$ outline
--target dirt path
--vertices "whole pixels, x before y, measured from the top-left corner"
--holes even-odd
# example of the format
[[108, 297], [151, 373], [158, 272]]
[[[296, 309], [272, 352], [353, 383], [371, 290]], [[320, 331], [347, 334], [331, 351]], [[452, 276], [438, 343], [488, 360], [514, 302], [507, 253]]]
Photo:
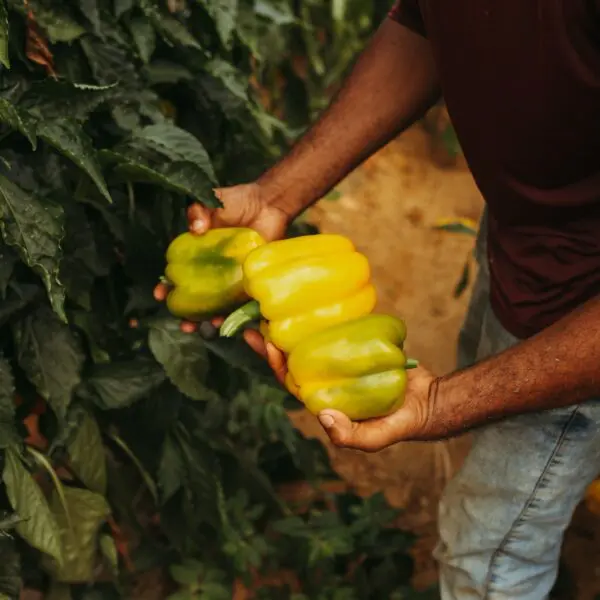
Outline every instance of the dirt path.
[[[470, 286], [461, 298], [455, 300], [453, 292], [473, 243], [473, 238], [431, 230], [437, 218], [457, 216], [478, 219], [482, 208], [482, 199], [465, 165], [443, 167], [433, 156], [439, 156], [423, 126], [416, 126], [364, 164], [340, 185], [341, 198], [333, 201], [322, 201], [308, 217], [325, 232], [337, 232], [349, 235], [370, 260], [379, 297], [378, 311], [395, 314], [405, 319], [408, 327], [407, 351], [435, 372], [442, 374], [454, 369], [456, 338], [470, 297]], [[436, 570], [431, 551], [436, 539], [436, 506], [443, 484], [460, 463], [469, 445], [468, 436], [448, 443], [430, 444], [403, 444], [375, 455], [365, 455], [332, 447], [311, 415], [301, 412], [294, 415], [294, 421], [306, 434], [318, 437], [327, 444], [336, 469], [348, 483], [362, 494], [383, 489], [392, 505], [405, 508], [402, 523], [420, 535], [415, 554], [418, 573], [416, 584], [427, 584], [435, 580]], [[570, 600], [594, 600], [592, 590], [600, 593], [600, 571], [595, 573], [594, 564], [600, 569], [600, 526], [580, 510], [576, 526], [570, 528], [565, 545], [565, 556], [586, 593], [569, 592], [565, 597]]]

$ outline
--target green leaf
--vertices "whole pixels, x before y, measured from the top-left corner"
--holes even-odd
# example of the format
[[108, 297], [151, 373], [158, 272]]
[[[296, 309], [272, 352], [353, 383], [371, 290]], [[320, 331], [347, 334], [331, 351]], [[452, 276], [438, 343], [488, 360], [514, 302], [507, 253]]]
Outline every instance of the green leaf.
[[114, 13], [118, 20], [123, 14], [129, 11], [134, 7], [135, 0], [114, 0]]
[[295, 17], [289, 4], [282, 0], [256, 0], [254, 7], [256, 14], [269, 20], [279, 26], [288, 25], [294, 23]]
[[95, 365], [78, 390], [78, 394], [93, 401], [101, 408], [105, 410], [110, 410], [123, 408], [132, 404], [143, 398], [163, 383], [166, 377], [160, 365], [153, 361], [141, 359]]
[[158, 469], [158, 483], [161, 493], [161, 503], [166, 504], [171, 497], [179, 490], [184, 483], [185, 479], [185, 465], [182, 460], [181, 449], [175, 435], [168, 433], [163, 443], [161, 456]]
[[[5, 123], [13, 129], [23, 134], [29, 141], [33, 149], [36, 150], [37, 142], [34, 120], [26, 112], [22, 111], [6, 99], [0, 97], [0, 121]], [[1, 34], [0, 36], [0, 45], [1, 43]], [[2, 5], [0, 0], [0, 7]]]
[[17, 532], [30, 544], [42, 552], [53, 558], [58, 564], [62, 563], [63, 558], [58, 524], [40, 488], [21, 461], [15, 449], [10, 448], [5, 451], [5, 463], [3, 477], [8, 497], [13, 508], [25, 520], [17, 525]]
[[158, 494], [154, 481], [142, 463], [126, 442], [117, 434], [112, 431], [109, 435], [114, 442], [121, 448], [134, 464], [143, 480], [148, 490], [151, 494], [155, 502], [158, 503]]
[[206, 380], [209, 369], [209, 362], [208, 353], [201, 337], [184, 333], [170, 321], [151, 326], [148, 339], [150, 348], [157, 361], [163, 365], [167, 375], [174, 385], [187, 396], [196, 400], [207, 401], [219, 397], [214, 391], [207, 387]]
[[16, 248], [22, 260], [41, 276], [47, 290], [53, 309], [61, 319], [66, 320], [63, 307], [64, 299], [64, 290], [58, 278], [59, 266], [61, 255], [60, 244], [64, 234], [62, 209], [28, 193], [6, 178], [0, 175], [0, 232], [6, 244]]
[[61, 503], [56, 493], [52, 495], [51, 507], [58, 523], [60, 540], [62, 544], [64, 561], [61, 565], [47, 565], [49, 571], [58, 582], [80, 583], [92, 580], [94, 576], [94, 571], [98, 556], [98, 534], [101, 526], [111, 514], [111, 509], [103, 496], [88, 490], [70, 487], [65, 487], [66, 500], [72, 523], [70, 527]]
[[139, 0], [139, 5], [146, 16], [153, 24], [167, 42], [176, 44], [195, 49], [202, 50], [202, 47], [189, 31], [186, 26], [175, 18], [159, 9], [158, 4], [155, 0]]
[[96, 420], [91, 414], [85, 412], [74, 436], [67, 444], [67, 450], [69, 455], [71, 467], [77, 476], [88, 489], [102, 495], [106, 495], [107, 482], [106, 463], [101, 434]]
[[70, 518], [66, 504], [66, 503], [63, 485], [52, 465], [46, 456], [41, 452], [30, 446], [26, 446], [26, 450], [43, 469], [45, 470], [52, 480], [56, 492], [63, 506], [68, 521]]
[[144, 63], [148, 64], [156, 46], [156, 36], [155, 29], [151, 22], [145, 17], [139, 17], [131, 20], [129, 24], [129, 28], [141, 59]]
[[0, 0], [0, 63], [8, 69], [10, 69], [9, 48], [9, 28], [8, 13], [5, 0]]
[[14, 382], [10, 366], [7, 360], [0, 357], [0, 450], [15, 444], [19, 443], [20, 439], [16, 428], [15, 417], [15, 389]]
[[39, 125], [37, 134], [48, 143], [53, 146], [87, 173], [94, 182], [103, 196], [111, 203], [112, 199], [108, 190], [96, 158], [96, 154], [90, 139], [77, 122], [71, 118], [42, 121]]
[[198, 0], [215, 22], [216, 28], [223, 45], [228, 49], [231, 45], [232, 34], [236, 27], [236, 21], [238, 10], [238, 0]]
[[28, 0], [27, 4], [17, 0], [9, 0], [10, 7], [25, 15], [29, 9], [33, 14], [36, 22], [46, 33], [49, 39], [53, 44], [59, 42], [71, 42], [82, 36], [86, 31], [74, 18], [70, 13], [66, 3], [47, 3], [42, 0]]
[[156, 60], [146, 66], [144, 71], [150, 84], [153, 85], [168, 83], [173, 84], [182, 81], [194, 81], [194, 76], [191, 71], [181, 64], [163, 60]]
[[200, 141], [189, 132], [170, 123], [164, 123], [148, 126], [135, 132], [133, 141], [136, 146], [140, 143], [163, 155], [174, 162], [190, 162], [200, 167], [213, 183], [217, 184], [216, 176], [208, 153]]
[[0, 539], [0, 599], [3, 595], [7, 600], [19, 600], [21, 596], [22, 583], [21, 578], [21, 564], [19, 552], [18, 552], [15, 539], [9, 535], [2, 535]]
[[139, 80], [138, 71], [132, 62], [127, 49], [114, 43], [109, 44], [103, 43], [100, 40], [88, 37], [81, 40], [81, 45], [88, 60], [91, 70], [96, 81], [100, 85], [113, 85], [118, 84], [128, 88], [137, 88], [139, 84]]
[[102, 36], [101, 18], [100, 13], [100, 8], [98, 4], [98, 0], [79, 0], [79, 7], [84, 16], [85, 16], [92, 26], [93, 30], [96, 35]]
[[189, 162], [171, 162], [163, 159], [161, 163], [148, 164], [145, 157], [131, 153], [119, 153], [112, 151], [101, 151], [101, 156], [115, 163], [114, 174], [124, 181], [153, 184], [162, 187], [167, 190], [187, 195], [209, 207], [219, 207], [220, 203], [213, 194], [213, 184], [206, 174], [203, 169]]
[[216, 79], [237, 99], [244, 103], [248, 103], [248, 82], [246, 77], [232, 64], [220, 58], [214, 58], [205, 65], [206, 72]]
[[78, 83], [62, 80], [48, 79], [34, 82], [21, 98], [19, 102], [20, 106], [25, 108], [33, 115], [39, 119], [47, 120], [51, 119], [70, 118], [82, 120], [104, 103], [118, 96], [119, 91], [116, 84], [99, 86], [95, 85]]
[[59, 418], [64, 418], [75, 388], [80, 382], [80, 374], [84, 359], [80, 345], [67, 326], [58, 319], [47, 306], [40, 306], [12, 326], [16, 345], [17, 360], [29, 379], [35, 386], [39, 394], [47, 400]]
[[0, 326], [16, 318], [21, 311], [37, 298], [40, 294], [41, 288], [36, 285], [30, 284], [18, 284], [15, 282], [10, 282], [8, 292], [4, 295], [4, 299], [0, 304]]
[[99, 541], [100, 545], [100, 550], [112, 572], [113, 576], [117, 577], [119, 573], [119, 564], [118, 551], [114, 540], [112, 536], [108, 534], [102, 534]]
[[198, 584], [202, 575], [204, 574], [204, 568], [202, 563], [193, 559], [189, 559], [182, 564], [170, 565], [169, 570], [171, 576], [176, 582], [186, 586], [193, 586]]

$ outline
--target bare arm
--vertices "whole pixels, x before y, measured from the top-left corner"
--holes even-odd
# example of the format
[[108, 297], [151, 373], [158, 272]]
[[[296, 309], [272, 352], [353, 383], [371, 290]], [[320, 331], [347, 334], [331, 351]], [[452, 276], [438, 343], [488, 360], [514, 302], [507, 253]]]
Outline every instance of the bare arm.
[[474, 366], [439, 379], [431, 386], [430, 399], [431, 404], [429, 428], [435, 437], [453, 434], [489, 421], [523, 413], [569, 406], [600, 396], [600, 298], [595, 298], [547, 329], [505, 351]]
[[292, 218], [320, 198], [360, 163], [403, 130], [413, 124], [439, 97], [437, 75], [428, 40], [388, 17], [376, 33], [370, 44], [359, 58], [353, 70], [329, 108], [295, 146], [290, 153], [258, 180], [263, 198], [270, 204], [282, 210]]
[[340, 446], [375, 452], [400, 441], [420, 441], [445, 439], [498, 420], [516, 415], [570, 406], [595, 398], [600, 398], [600, 297], [596, 297], [542, 332], [496, 355], [465, 369], [437, 379], [421, 367], [410, 372], [405, 406], [388, 417], [355, 423], [337, 411], [327, 410], [320, 414], [321, 422], [333, 442]]

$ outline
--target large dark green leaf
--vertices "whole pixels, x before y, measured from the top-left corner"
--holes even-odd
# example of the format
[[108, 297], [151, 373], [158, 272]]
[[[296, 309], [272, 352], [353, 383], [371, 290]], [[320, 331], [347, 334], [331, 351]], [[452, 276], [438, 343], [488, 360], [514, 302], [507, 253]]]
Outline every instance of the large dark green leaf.
[[71, 466], [74, 472], [88, 489], [102, 495], [106, 494], [107, 481], [106, 464], [103, 444], [99, 426], [92, 414], [85, 412], [72, 440], [68, 441], [67, 448]]
[[202, 50], [202, 46], [194, 37], [183, 23], [160, 9], [156, 0], [139, 0], [139, 5], [148, 19], [151, 21], [167, 42], [199, 50]]
[[3, 475], [3, 480], [6, 487], [6, 491], [12, 507], [23, 520], [16, 527], [17, 532], [30, 544], [51, 557], [60, 565], [63, 556], [61, 546], [59, 528], [55, 518], [40, 488], [22, 462], [16, 450], [11, 448], [5, 451], [5, 463]]
[[65, 487], [64, 491], [70, 519], [70, 524], [58, 495], [54, 493], [52, 497], [51, 507], [60, 531], [60, 540], [63, 550], [63, 563], [59, 565], [49, 565], [51, 573], [58, 582], [81, 583], [92, 581], [98, 557], [99, 545], [98, 533], [100, 528], [112, 512], [106, 500], [102, 495], [87, 490], [70, 487]]
[[33, 149], [37, 146], [36, 132], [34, 119], [28, 114], [12, 104], [8, 99], [0, 98], [0, 120], [21, 133], [30, 141]]
[[[87, 37], [81, 40], [81, 44], [90, 65], [92, 72], [97, 84], [102, 85], [110, 85], [119, 84], [128, 88], [134, 88], [138, 87], [139, 81], [138, 71], [130, 58], [129, 52], [123, 47], [114, 43], [109, 44], [103, 43], [99, 40]], [[120, 107], [117, 104], [115, 108]]]
[[71, 42], [82, 36], [85, 32], [85, 30], [69, 11], [68, 3], [64, 2], [56, 3], [51, 4], [42, 0], [30, 0], [26, 3], [16, 0], [9, 0], [9, 7], [25, 14], [30, 10], [36, 22], [45, 32], [52, 43], [61, 42]]
[[236, 27], [236, 21], [238, 9], [238, 0], [197, 0], [206, 10], [213, 19], [222, 42], [225, 47], [230, 47], [232, 34]]
[[5, 359], [0, 357], [0, 449], [3, 449], [19, 442], [20, 438], [16, 429], [15, 420], [15, 391], [13, 378], [9, 363]]
[[213, 192], [213, 184], [203, 169], [190, 162], [171, 162], [165, 159], [149, 163], [145, 157], [134, 151], [126, 149], [124, 152], [106, 151], [101, 152], [101, 156], [107, 161], [115, 164], [114, 173], [118, 178], [127, 181], [153, 184], [178, 193], [187, 195], [210, 207], [220, 206]]
[[19, 364], [42, 397], [46, 399], [60, 418], [64, 418], [75, 388], [79, 384], [84, 357], [79, 343], [68, 327], [57, 318], [47, 306], [41, 306], [15, 323], [13, 329], [17, 351], [17, 357]]
[[149, 334], [149, 345], [157, 361], [161, 363], [170, 379], [184, 394], [196, 400], [207, 401], [219, 397], [214, 391], [207, 387], [206, 380], [209, 368], [209, 359], [207, 350], [200, 336], [183, 333], [174, 321], [166, 321], [151, 327]]
[[143, 16], [131, 20], [129, 27], [140, 57], [144, 63], [148, 63], [156, 47], [156, 34], [154, 26], [148, 18]]
[[64, 321], [64, 290], [58, 278], [61, 253], [60, 244], [64, 234], [62, 208], [52, 205], [32, 195], [0, 175], [0, 232], [5, 242], [17, 249], [22, 260], [40, 275], [46, 287], [53, 309]]
[[38, 135], [85, 171], [94, 182], [103, 196], [110, 202], [112, 201], [96, 158], [96, 153], [89, 138], [78, 123], [74, 120], [69, 118], [45, 120], [38, 125]]
[[134, 133], [134, 142], [136, 147], [141, 143], [167, 158], [174, 163], [183, 162], [190, 162], [201, 168], [214, 185], [217, 181], [208, 153], [200, 141], [189, 132], [170, 123], [163, 123], [146, 127]]
[[60, 80], [49, 79], [36, 82], [27, 90], [20, 100], [20, 105], [28, 109], [31, 114], [43, 120], [65, 118], [84, 119], [101, 105], [109, 100], [118, 96], [119, 90], [116, 85], [96, 85], [76, 83]]
[[163, 383], [166, 377], [164, 372], [160, 365], [153, 361], [139, 358], [135, 360], [96, 365], [87, 376], [78, 390], [78, 394], [92, 400], [101, 408], [106, 410], [123, 408], [132, 404], [143, 398]]

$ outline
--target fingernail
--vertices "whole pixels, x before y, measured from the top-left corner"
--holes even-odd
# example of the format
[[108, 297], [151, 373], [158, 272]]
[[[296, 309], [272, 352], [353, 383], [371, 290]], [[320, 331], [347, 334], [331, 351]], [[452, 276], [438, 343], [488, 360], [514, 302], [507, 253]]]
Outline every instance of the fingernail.
[[331, 415], [325, 414], [326, 415], [321, 415], [318, 417], [321, 424], [325, 429], [329, 429], [330, 428], [334, 425], [335, 421], [333, 417]]
[[200, 219], [196, 219], [192, 224], [191, 227], [192, 231], [196, 232], [197, 233], [201, 233], [203, 232], [205, 228], [205, 224], [204, 220]]

